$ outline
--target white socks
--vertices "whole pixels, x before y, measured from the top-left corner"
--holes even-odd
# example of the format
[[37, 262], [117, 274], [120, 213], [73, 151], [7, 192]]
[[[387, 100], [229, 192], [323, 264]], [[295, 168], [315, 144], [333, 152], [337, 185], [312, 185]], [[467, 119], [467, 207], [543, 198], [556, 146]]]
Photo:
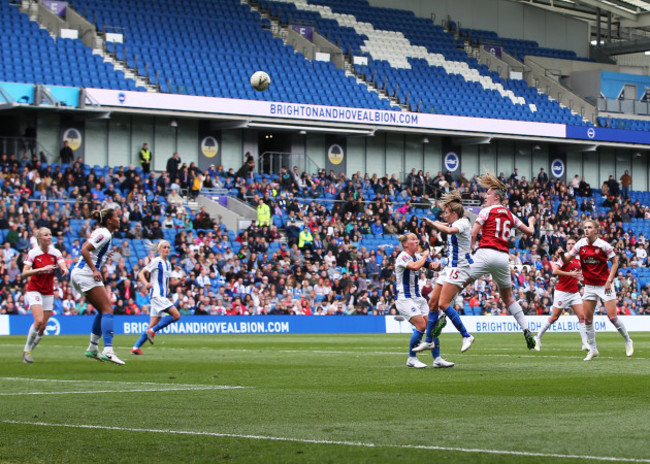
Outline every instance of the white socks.
[[[27, 340], [25, 346], [24, 351], [31, 351], [35, 346], [38, 342], [35, 342], [36, 337], [38, 336], [38, 332], [36, 329], [34, 324], [33, 323], [30, 327], [27, 337]], [[39, 340], [40, 342], [40, 337]]]
[[543, 335], [548, 329], [552, 324], [550, 321], [551, 320], [546, 320], [542, 325], [537, 335], [538, 338], [542, 338]]
[[513, 316], [523, 330], [528, 330], [528, 324], [522, 309], [518, 303], [515, 301], [507, 307], [508, 312]]
[[621, 320], [617, 317], [613, 318], [615, 319], [609, 319], [623, 337], [626, 342], [630, 341], [630, 338], [625, 326]]
[[98, 350], [98, 345], [99, 341], [101, 338], [101, 336], [91, 333], [90, 336], [90, 343], [87, 349], [89, 351], [95, 350], [94, 351]]
[[587, 324], [585, 325], [586, 329], [586, 334], [588, 346], [589, 346], [591, 350], [596, 351], [597, 351], [595, 337], [595, 331], [594, 327], [592, 322], [592, 324]]
[[588, 345], [587, 335], [585, 322], [583, 321], [581, 322], [579, 321], [578, 325], [581, 338], [583, 346], [584, 345]]

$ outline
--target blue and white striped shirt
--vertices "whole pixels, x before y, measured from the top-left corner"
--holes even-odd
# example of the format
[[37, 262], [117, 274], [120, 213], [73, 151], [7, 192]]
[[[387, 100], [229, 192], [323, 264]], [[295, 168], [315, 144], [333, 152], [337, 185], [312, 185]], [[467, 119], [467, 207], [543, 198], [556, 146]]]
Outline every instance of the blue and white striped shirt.
[[415, 271], [408, 269], [407, 264], [418, 260], [420, 259], [419, 253], [412, 257], [403, 250], [397, 257], [395, 267], [395, 296], [396, 300], [410, 299], [417, 297], [421, 297], [419, 286], [419, 270]]
[[169, 293], [169, 280], [172, 269], [171, 264], [168, 260], [165, 260], [158, 256], [151, 261], [145, 268], [150, 274], [150, 281], [152, 285], [150, 292], [150, 297], [168, 297]]
[[[112, 240], [112, 235], [108, 229], [103, 227], [101, 227], [94, 230], [88, 240], [94, 247], [94, 249], [90, 251], [90, 255], [97, 270], [101, 271], [101, 269], [105, 263], [110, 253]], [[74, 267], [76, 268], [92, 272], [90, 268], [83, 257], [81, 255]]]
[[464, 217], [459, 219], [450, 225], [451, 228], [458, 228], [459, 232], [455, 234], [448, 234], [447, 242], [448, 252], [448, 266], [453, 267], [461, 267], [470, 265], [473, 261], [471, 257], [470, 249], [471, 243], [471, 226], [469, 220]]

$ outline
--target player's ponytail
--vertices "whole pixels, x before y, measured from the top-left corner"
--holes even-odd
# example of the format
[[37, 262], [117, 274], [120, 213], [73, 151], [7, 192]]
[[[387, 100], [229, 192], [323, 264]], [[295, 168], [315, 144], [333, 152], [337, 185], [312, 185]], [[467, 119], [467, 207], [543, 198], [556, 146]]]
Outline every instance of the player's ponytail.
[[145, 240], [145, 246], [148, 250], [152, 251], [156, 254], [158, 254], [161, 247], [165, 244], [170, 245], [170, 243], [166, 240], [162, 239], [155, 243], [154, 243], [149, 240]]
[[458, 218], [464, 217], [464, 208], [462, 203], [462, 199], [461, 195], [459, 191], [454, 189], [449, 192], [445, 193], [441, 196], [441, 209], [449, 208], [453, 212], [457, 214]]
[[108, 220], [115, 215], [115, 210], [111, 208], [96, 210], [91, 213], [91, 218], [96, 220], [100, 226], [105, 226]]
[[502, 202], [507, 200], [507, 188], [505, 184], [499, 180], [495, 173], [486, 168], [485, 173], [479, 177], [479, 184], [484, 188], [488, 190], [493, 189], [499, 198]]

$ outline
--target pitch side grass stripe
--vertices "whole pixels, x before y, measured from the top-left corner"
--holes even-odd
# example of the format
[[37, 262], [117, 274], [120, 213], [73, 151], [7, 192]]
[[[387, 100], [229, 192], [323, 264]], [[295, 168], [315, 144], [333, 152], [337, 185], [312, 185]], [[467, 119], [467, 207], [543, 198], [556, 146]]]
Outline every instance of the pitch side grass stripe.
[[462, 448], [422, 445], [377, 444], [371, 443], [328, 440], [304, 439], [288, 437], [279, 437], [256, 435], [237, 434], [210, 432], [153, 429], [77, 424], [61, 424], [7, 420], [0, 419], [0, 423], [33, 426], [105, 430], [125, 432], [136, 432], [153, 433], [230, 438], [235, 438], [289, 442], [313, 444], [319, 444], [374, 448], [418, 449], [478, 454], [508, 455], [530, 457], [537, 457], [561, 459], [570, 459], [615, 462], [650, 463], [650, 459], [616, 457], [606, 456], [572, 455], [518, 451], [469, 448]]

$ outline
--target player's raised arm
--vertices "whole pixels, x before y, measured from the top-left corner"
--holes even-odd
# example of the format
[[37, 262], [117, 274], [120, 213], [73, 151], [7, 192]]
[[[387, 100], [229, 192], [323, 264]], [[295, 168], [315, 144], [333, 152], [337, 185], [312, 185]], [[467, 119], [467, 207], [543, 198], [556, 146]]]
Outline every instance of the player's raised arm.
[[524, 234], [529, 235], [533, 235], [535, 231], [534, 225], [535, 227], [536, 220], [534, 216], [530, 216], [528, 219], [529, 224], [527, 225], [522, 222], [519, 228]]

